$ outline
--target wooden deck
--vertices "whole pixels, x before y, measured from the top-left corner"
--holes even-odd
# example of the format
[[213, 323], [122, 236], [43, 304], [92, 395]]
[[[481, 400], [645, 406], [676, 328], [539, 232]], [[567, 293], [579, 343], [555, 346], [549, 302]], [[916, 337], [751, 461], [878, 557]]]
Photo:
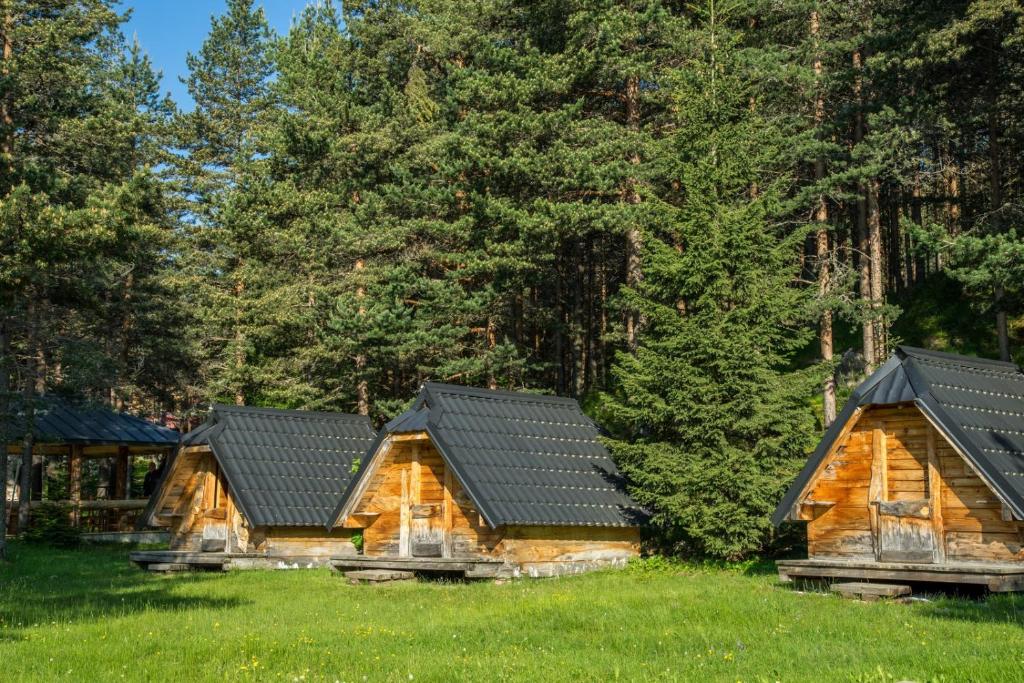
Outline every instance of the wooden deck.
[[222, 571], [233, 569], [282, 569], [322, 567], [328, 564], [329, 558], [322, 556], [278, 556], [261, 553], [200, 552], [160, 550], [158, 551], [137, 551], [129, 553], [129, 559], [142, 568], [157, 571], [211, 570]]
[[985, 586], [992, 592], [1024, 591], [1024, 564], [996, 563], [950, 563], [940, 564], [918, 563], [878, 562], [867, 560], [846, 560], [818, 558], [801, 560], [779, 560], [777, 566], [780, 580], [788, 582], [797, 579], [847, 580], [965, 584]]
[[420, 573], [449, 574], [459, 574], [466, 578], [507, 578], [512, 576], [512, 569], [501, 560], [484, 558], [412, 558], [362, 556], [345, 556], [331, 558], [330, 565], [338, 571], [363, 570], [390, 570]]

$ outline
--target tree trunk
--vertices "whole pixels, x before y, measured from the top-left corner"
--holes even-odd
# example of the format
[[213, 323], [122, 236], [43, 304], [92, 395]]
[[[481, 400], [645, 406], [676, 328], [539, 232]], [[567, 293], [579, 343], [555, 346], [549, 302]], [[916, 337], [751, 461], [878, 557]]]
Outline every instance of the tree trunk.
[[8, 365], [8, 360], [10, 352], [7, 331], [7, 321], [4, 317], [0, 322], [0, 561], [5, 560], [7, 555], [7, 546], [6, 542], [8, 515], [7, 503], [8, 497], [8, 475], [9, 461], [7, 445], [10, 441], [7, 420], [10, 413], [10, 369]]
[[[3, 98], [0, 98], [0, 124], [4, 128], [0, 134], [0, 161], [3, 165], [4, 171], [4, 184], [2, 188], [2, 194], [6, 194], [14, 184], [14, 143], [15, 127], [13, 117], [13, 92], [9, 87]], [[0, 67], [0, 75], [5, 79], [10, 75], [9, 64], [12, 58], [13, 47], [11, 37], [14, 19], [12, 15], [9, 1], [3, 3], [2, 35], [0, 39], [2, 43], [2, 67]]]
[[[641, 262], [642, 236], [639, 226], [632, 220], [626, 232], [626, 284], [630, 287], [636, 287], [642, 279], [642, 266]], [[633, 74], [627, 78], [624, 98], [625, 102], [627, 127], [634, 136], [639, 129], [640, 114], [639, 109], [639, 78]], [[626, 346], [631, 353], [636, 351], [638, 340], [638, 331], [641, 324], [639, 311], [628, 310], [626, 316]], [[637, 186], [639, 180], [635, 177], [627, 179], [624, 197], [627, 204], [638, 205], [641, 200]], [[629, 164], [636, 166], [640, 164], [640, 153], [634, 149], [629, 155]]]
[[246, 363], [246, 356], [244, 348], [245, 342], [245, 334], [242, 328], [243, 316], [243, 304], [242, 299], [246, 284], [239, 278], [234, 285], [235, 303], [236, 307], [234, 319], [234, 336], [235, 348], [233, 361], [234, 365], [234, 400], [236, 405], [241, 406], [245, 405], [245, 395], [242, 376]]
[[[858, 182], [857, 202], [856, 237], [858, 257], [858, 283], [860, 297], [864, 305], [862, 329], [863, 354], [867, 373], [873, 371], [876, 357], [875, 342], [876, 334], [872, 308], [873, 308], [871, 287], [872, 267], [869, 254], [870, 250], [867, 225], [867, 189], [865, 183]], [[853, 52], [855, 116], [854, 145], [860, 144], [864, 137], [864, 129], [862, 71], [862, 51], [858, 49]]]
[[135, 285], [135, 273], [128, 273], [124, 281], [124, 295], [120, 304], [125, 307], [121, 317], [121, 346], [118, 350], [117, 360], [118, 372], [117, 404], [114, 409], [120, 411], [130, 409], [132, 398], [128, 388], [129, 384], [128, 377], [128, 368], [131, 357], [131, 345], [132, 319], [131, 308]]
[[[827, 307], [822, 310], [819, 322], [819, 345], [822, 361], [830, 367], [823, 385], [823, 410], [824, 424], [826, 428], [832, 424], [836, 417], [836, 388], [835, 375], [832, 366], [834, 352], [833, 343], [833, 311]], [[820, 300], [825, 301], [830, 296], [831, 282], [829, 235], [828, 222], [829, 218], [827, 198], [822, 191], [816, 198], [814, 217], [817, 226], [816, 235], [816, 256], [818, 271], [818, 293]], [[820, 18], [818, 12], [815, 8], [811, 13], [810, 24], [810, 32], [815, 51], [813, 68], [815, 79], [814, 120], [816, 136], [820, 137], [825, 115], [823, 89], [821, 85], [823, 77], [823, 64], [818, 48], [820, 28]], [[814, 179], [817, 185], [824, 181], [826, 169], [824, 157], [819, 155], [814, 162]]]
[[18, 532], [23, 534], [28, 527], [29, 521], [32, 484], [35, 419], [35, 406], [37, 386], [39, 382], [38, 356], [36, 352], [38, 331], [38, 319], [34, 295], [30, 290], [26, 313], [26, 344], [28, 352], [26, 356], [26, 366], [22, 384], [23, 413], [24, 417], [21, 466], [19, 489]]
[[884, 296], [884, 287], [883, 274], [886, 270], [883, 255], [879, 196], [880, 192], [880, 184], [877, 178], [871, 178], [867, 184], [868, 190], [867, 210], [868, 226], [869, 257], [871, 273], [870, 278], [870, 293], [874, 335], [874, 356], [872, 365], [876, 366], [882, 362], [887, 343], [886, 324], [881, 314]]
[[[354, 359], [354, 363], [356, 374], [356, 404], [357, 414], [365, 416], [369, 414], [368, 380], [365, 376], [367, 361], [365, 353], [357, 353]], [[362, 301], [365, 296], [365, 288], [362, 282], [357, 282], [356, 297], [360, 302], [357, 314], [361, 317], [365, 316], [365, 308]], [[364, 268], [364, 259], [356, 259], [355, 269], [358, 277]]]
[[[990, 196], [990, 207], [993, 217], [993, 227], [996, 232], [1000, 231], [1002, 227], [1002, 218], [1000, 214], [1003, 202], [1002, 189], [1002, 168], [1000, 142], [1001, 130], [995, 98], [993, 97], [990, 104], [989, 118]], [[994, 290], [994, 306], [996, 313], [996, 327], [1000, 360], [1008, 362], [1011, 358], [1010, 351], [1007, 314], [1005, 308], [1005, 292], [1003, 283], [996, 283]]]

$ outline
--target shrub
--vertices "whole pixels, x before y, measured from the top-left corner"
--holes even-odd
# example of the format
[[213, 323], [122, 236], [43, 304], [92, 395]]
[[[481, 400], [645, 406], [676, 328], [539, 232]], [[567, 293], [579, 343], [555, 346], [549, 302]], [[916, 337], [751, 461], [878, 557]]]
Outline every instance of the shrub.
[[29, 542], [61, 548], [72, 548], [78, 546], [81, 539], [79, 529], [72, 525], [70, 518], [70, 508], [54, 502], [45, 502], [32, 510], [31, 523], [28, 530], [23, 534], [23, 538]]

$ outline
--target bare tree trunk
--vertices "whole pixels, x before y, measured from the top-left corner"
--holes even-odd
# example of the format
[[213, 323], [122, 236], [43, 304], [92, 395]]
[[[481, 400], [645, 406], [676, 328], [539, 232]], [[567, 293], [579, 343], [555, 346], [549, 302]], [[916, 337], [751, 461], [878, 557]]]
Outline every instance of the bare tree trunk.
[[[642, 236], [639, 226], [632, 221], [626, 232], [626, 284], [630, 287], [636, 287], [642, 279], [642, 266], [641, 262]], [[637, 76], [629, 76], [626, 81], [625, 96], [626, 118], [627, 127], [634, 133], [639, 130], [639, 80]], [[626, 317], [626, 346], [632, 352], [636, 351], [638, 340], [638, 330], [641, 323], [640, 314], [634, 310], [628, 310]], [[638, 205], [641, 200], [637, 186], [638, 180], [630, 177], [627, 181], [624, 197], [627, 204]], [[640, 155], [635, 149], [629, 156], [629, 163], [637, 167], [640, 163]]]
[[246, 284], [240, 279], [234, 284], [235, 302], [236, 302], [234, 339], [235, 343], [234, 363], [235, 369], [235, 394], [234, 398], [235, 404], [240, 406], [245, 405], [245, 394], [241, 378], [246, 362], [246, 356], [244, 348], [245, 342], [245, 336], [242, 327], [243, 310], [242, 298]]
[[26, 313], [26, 339], [28, 352], [26, 356], [26, 370], [22, 379], [22, 390], [24, 421], [23, 429], [21, 467], [19, 489], [18, 532], [23, 533], [27, 530], [29, 522], [32, 484], [35, 419], [35, 405], [39, 371], [37, 363], [38, 359], [36, 353], [38, 320], [34, 294], [30, 292]]
[[[367, 361], [366, 355], [358, 352], [354, 360], [356, 375], [356, 402], [357, 414], [365, 416], [369, 414], [368, 382], [365, 376]], [[361, 301], [365, 296], [365, 288], [361, 282], [357, 283], [356, 297], [360, 301], [358, 312], [359, 317], [365, 316], [365, 308]], [[358, 276], [364, 268], [364, 259], [356, 259], [355, 270]]]
[[487, 364], [488, 370], [488, 388], [492, 390], [498, 389], [498, 382], [493, 366], [493, 353], [496, 347], [497, 341], [497, 327], [494, 315], [488, 316], [485, 330], [488, 355], [488, 360]]
[[[9, 88], [4, 97], [0, 99], [0, 124], [3, 128], [0, 140], [0, 162], [5, 170], [5, 185], [2, 189], [5, 193], [14, 183], [14, 141], [15, 129], [13, 117], [13, 93]], [[12, 58], [13, 47], [11, 37], [14, 19], [12, 15], [9, 1], [3, 3], [2, 35], [0, 39], [2, 43], [2, 67], [0, 67], [0, 75], [5, 79], [10, 74], [9, 64]]]
[[[867, 372], [874, 371], [876, 355], [875, 344], [876, 335], [872, 309], [873, 305], [871, 285], [872, 270], [867, 224], [867, 188], [863, 182], [859, 182], [857, 196], [857, 218], [856, 239], [858, 255], [858, 281], [860, 298], [865, 305], [864, 318], [862, 324], [863, 353]], [[853, 52], [854, 81], [855, 117], [854, 140], [855, 145], [861, 143], [864, 137], [863, 88], [861, 72], [863, 67], [861, 50], [859, 48]]]
[[118, 411], [124, 411], [130, 406], [131, 400], [128, 389], [128, 381], [130, 354], [130, 337], [132, 326], [132, 320], [130, 309], [133, 296], [134, 278], [134, 273], [129, 272], [125, 279], [122, 303], [123, 307], [120, 330], [120, 346], [118, 350], [118, 361], [117, 386], [115, 390], [115, 400], [113, 408]]
[[[817, 225], [816, 236], [816, 256], [818, 271], [818, 297], [823, 301], [830, 297], [831, 283], [831, 269], [828, 220], [829, 216], [827, 199], [823, 192], [818, 194], [813, 217]], [[823, 64], [818, 48], [820, 29], [820, 19], [818, 11], [814, 9], [811, 13], [810, 22], [810, 32], [815, 51], [813, 67], [815, 79], [814, 122], [816, 136], [820, 138], [825, 116], [823, 89], [821, 85], [823, 77]], [[833, 323], [833, 311], [827, 307], [822, 310], [819, 322], [819, 347], [822, 360], [831, 367], [834, 358]], [[835, 374], [831, 368], [823, 383], [823, 413], [825, 427], [830, 426], [836, 419], [836, 391]], [[825, 158], [819, 154], [814, 163], [814, 178], [816, 183], [820, 183], [825, 179]]]
[[879, 198], [880, 184], [877, 178], [871, 178], [867, 184], [868, 190], [867, 208], [868, 212], [868, 238], [870, 269], [870, 293], [874, 335], [874, 356], [872, 365], [876, 366], [882, 362], [887, 343], [886, 324], [881, 314], [884, 296], [883, 274], [885, 270], [883, 255]]
[[[1001, 128], [994, 96], [990, 104], [989, 118], [990, 196], [990, 208], [993, 214], [993, 220], [994, 226], [997, 231], [1001, 229], [1002, 218], [1000, 214], [1003, 202], [1002, 187], [1003, 180], [1002, 175], [1001, 148], [1000, 144]], [[1011, 360], [1010, 351], [1007, 314], [1005, 308], [1005, 290], [1001, 282], [995, 286], [994, 295], [994, 305], [996, 313], [996, 326], [1000, 360], [1007, 361]]]
[[7, 330], [7, 322], [6, 317], [0, 320], [0, 562], [7, 558], [7, 545], [6, 540], [8, 516], [7, 502], [8, 498], [8, 476], [9, 460], [7, 448], [11, 436], [8, 432], [8, 421], [11, 410], [10, 395], [10, 378], [9, 355], [10, 351]]

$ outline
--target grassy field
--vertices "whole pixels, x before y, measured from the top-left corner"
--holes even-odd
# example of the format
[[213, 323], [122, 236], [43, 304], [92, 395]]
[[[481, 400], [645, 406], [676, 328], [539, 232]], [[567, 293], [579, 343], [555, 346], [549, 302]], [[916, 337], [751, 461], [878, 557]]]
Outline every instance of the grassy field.
[[941, 599], [908, 605], [856, 603], [817, 593], [801, 593], [780, 585], [768, 565], [728, 568], [635, 568], [553, 580], [527, 580], [504, 584], [411, 583], [355, 587], [327, 571], [257, 571], [222, 574], [148, 575], [130, 566], [122, 549], [56, 551], [15, 544], [12, 563], [0, 567], [0, 681], [94, 680], [477, 681], [507, 680], [824, 681], [1018, 681], [1024, 679], [1024, 596], [996, 596], [983, 601]]

